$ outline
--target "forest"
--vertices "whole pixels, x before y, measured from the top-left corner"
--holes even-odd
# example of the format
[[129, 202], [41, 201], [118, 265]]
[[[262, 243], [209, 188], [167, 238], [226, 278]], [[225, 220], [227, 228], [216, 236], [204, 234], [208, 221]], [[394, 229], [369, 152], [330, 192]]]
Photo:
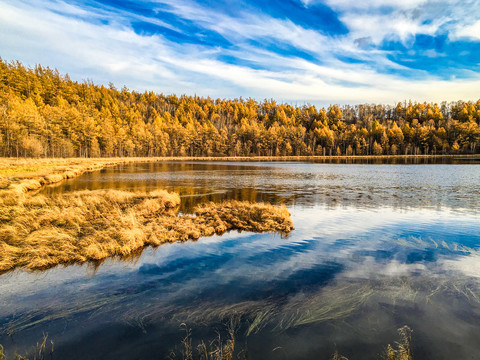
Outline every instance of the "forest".
[[273, 100], [235, 99], [215, 99], [184, 95], [180, 96], [131, 91], [125, 87], [119, 90], [112, 84], [108, 86], [96, 85], [89, 81], [75, 81], [53, 69], [37, 65], [33, 68], [24, 66], [20, 61], [8, 62], [0, 58], [0, 157], [88, 157], [161, 156], [219, 156], [402, 155], [475, 154], [480, 149], [480, 102], [424, 103], [406, 101], [391, 105], [332, 105], [327, 108], [318, 108], [312, 105], [297, 106], [277, 103]]

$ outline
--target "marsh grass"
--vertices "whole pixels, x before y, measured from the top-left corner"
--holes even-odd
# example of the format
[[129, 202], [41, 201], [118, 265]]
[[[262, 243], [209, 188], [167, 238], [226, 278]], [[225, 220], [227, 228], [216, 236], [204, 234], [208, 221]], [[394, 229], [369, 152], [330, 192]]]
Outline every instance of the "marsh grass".
[[39, 189], [45, 185], [53, 184], [76, 177], [86, 172], [101, 170], [106, 167], [137, 162], [150, 162], [161, 161], [157, 158], [98, 158], [92, 159], [82, 158], [60, 159], [38, 159], [24, 158], [20, 159], [6, 158], [0, 158], [0, 199], [0, 204], [3, 199], [16, 195]]
[[[380, 358], [383, 360], [413, 360], [411, 348], [412, 330], [406, 325], [398, 329], [398, 332], [401, 340], [395, 343], [396, 349], [389, 344], [387, 346], [384, 355]], [[349, 360], [349, 359], [341, 355], [336, 351], [331, 359], [334, 360]]]
[[[220, 332], [217, 332], [217, 337], [209, 342], [202, 340], [195, 346], [193, 345], [191, 329], [183, 322], [181, 325], [185, 332], [185, 336], [181, 342], [180, 349], [171, 352], [169, 358], [172, 360], [233, 360], [234, 358], [245, 360], [249, 358], [247, 350], [236, 345], [236, 334], [239, 324], [238, 320], [232, 319], [227, 328], [227, 335], [225, 339], [221, 336]], [[411, 352], [411, 338], [412, 330], [406, 325], [398, 329], [400, 337], [400, 341], [396, 343], [396, 349], [388, 344], [384, 354], [378, 357], [382, 360], [413, 360]], [[350, 360], [336, 351], [335, 351], [330, 360]], [[279, 348], [271, 350], [274, 351]]]
[[337, 350], [332, 357], [331, 360], [347, 360], [349, 359], [339, 354]]
[[[192, 331], [186, 324], [182, 323], [181, 326], [185, 332], [185, 336], [182, 340], [179, 347], [172, 351], [168, 358], [172, 360], [232, 360], [234, 359], [245, 360], [249, 358], [248, 353], [244, 348], [237, 346], [236, 339], [236, 332], [239, 325], [238, 319], [231, 319], [230, 323], [226, 326], [226, 337], [222, 337], [221, 333], [217, 330], [217, 336], [213, 339], [209, 341], [202, 340], [194, 346], [192, 338]], [[385, 360], [413, 360], [411, 349], [411, 342], [412, 330], [406, 325], [397, 330], [400, 336], [400, 341], [396, 343], [396, 349], [389, 344], [386, 349], [385, 354], [379, 358]], [[15, 354], [14, 360], [45, 360], [54, 353], [54, 341], [48, 341], [48, 335], [44, 335], [42, 340], [36, 344], [32, 353], [25, 356]], [[336, 351], [335, 351], [330, 360], [350, 360]], [[7, 360], [3, 346], [0, 344], [0, 360]]]
[[185, 336], [181, 342], [180, 350], [174, 351], [171, 352], [169, 358], [172, 360], [220, 360], [247, 359], [246, 350], [240, 350], [235, 358], [236, 342], [236, 327], [238, 326], [238, 322], [233, 318], [228, 325], [226, 338], [222, 338], [221, 332], [217, 331], [217, 335], [213, 340], [209, 341], [202, 340], [198, 345], [193, 346], [192, 341], [192, 333], [190, 328], [186, 324], [182, 323], [181, 326], [185, 331]]
[[[48, 341], [48, 335], [44, 334], [42, 340], [36, 343], [36, 344], [33, 348], [32, 352], [26, 355], [20, 355], [17, 353], [15, 353], [13, 360], [45, 360], [52, 357], [54, 350], [54, 343], [52, 340]], [[5, 355], [3, 346], [0, 344], [0, 360], [8, 360], [6, 355]]]
[[160, 190], [140, 193], [115, 190], [87, 191], [89, 190], [53, 196], [18, 194], [0, 207], [0, 273], [19, 267], [35, 270], [48, 268], [60, 264], [96, 262], [112, 256], [127, 257], [145, 246], [153, 246], [178, 241], [195, 240], [202, 236], [210, 236], [232, 230], [243, 230], [260, 232], [271, 231], [287, 233], [293, 229], [288, 210], [283, 206], [274, 206], [267, 204], [230, 201], [219, 204], [210, 203], [196, 207], [194, 215], [177, 215], [180, 198], [178, 194]]
[[401, 328], [397, 330], [400, 336], [400, 341], [396, 343], [396, 349], [389, 344], [387, 347], [385, 359], [388, 360], [413, 360], [411, 350], [411, 346], [412, 330], [406, 325]]
[[103, 191], [85, 191], [50, 197], [31, 193], [45, 185], [52, 184], [110, 166], [129, 163], [162, 161], [169, 158], [54, 159], [14, 159], [2, 158], [0, 162], [0, 273], [19, 267], [30, 269], [44, 269], [60, 264], [91, 262], [99, 262], [110, 256], [128, 257], [145, 246], [157, 246], [164, 243], [189, 240], [233, 230], [264, 231], [276, 231], [287, 233], [293, 228], [286, 208], [262, 204], [252, 204], [244, 202], [228, 202], [221, 204], [207, 204], [197, 209], [195, 215], [176, 216], [180, 200], [179, 195], [161, 190], [145, 193], [137, 193], [113, 190]]

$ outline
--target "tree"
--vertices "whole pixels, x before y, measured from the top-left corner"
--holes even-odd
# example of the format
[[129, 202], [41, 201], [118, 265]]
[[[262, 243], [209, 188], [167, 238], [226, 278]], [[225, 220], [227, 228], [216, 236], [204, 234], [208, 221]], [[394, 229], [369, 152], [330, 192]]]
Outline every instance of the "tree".
[[480, 102], [428, 103], [400, 102], [393, 106], [367, 104], [352, 106], [331, 105], [328, 109], [307, 105], [301, 107], [277, 103], [273, 100], [258, 102], [253, 99], [215, 99], [192, 96], [163, 95], [150, 92], [139, 93], [123, 87], [120, 91], [112, 83], [109, 87], [97, 86], [90, 82], [78, 83], [54, 70], [39, 65], [32, 69], [25, 67], [19, 62], [8, 63], [0, 59], [0, 156], [84, 156], [170, 156], [187, 155], [191, 156], [256, 155], [354, 155], [387, 154], [474, 153], [479, 152]]
[[383, 154], [383, 150], [382, 146], [375, 141], [374, 140], [373, 147], [373, 154], [376, 155], [381, 155]]

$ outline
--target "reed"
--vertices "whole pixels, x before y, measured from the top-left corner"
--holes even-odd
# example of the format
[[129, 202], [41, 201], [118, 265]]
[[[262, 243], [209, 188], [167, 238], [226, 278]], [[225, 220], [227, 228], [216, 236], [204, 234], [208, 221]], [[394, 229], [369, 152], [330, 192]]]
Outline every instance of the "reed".
[[[54, 350], [54, 341], [47, 342], [48, 338], [48, 334], [44, 334], [41, 341], [37, 342], [33, 348], [31, 353], [26, 355], [20, 355], [16, 352], [14, 356], [14, 360], [45, 360], [52, 357]], [[0, 360], [7, 360], [7, 356], [5, 355], [3, 346], [0, 344]]]
[[401, 328], [397, 330], [400, 336], [400, 341], [396, 343], [396, 349], [389, 344], [386, 351], [385, 360], [413, 360], [411, 352], [411, 344], [412, 330], [406, 325]]
[[[209, 342], [202, 341], [195, 347], [192, 343], [192, 336], [191, 329], [184, 323], [180, 325], [185, 329], [186, 334], [184, 338], [181, 342], [181, 346], [179, 351], [172, 351], [169, 357], [172, 360], [233, 360], [236, 353], [236, 358], [240, 360], [245, 360], [249, 358], [246, 349], [242, 349], [235, 345], [236, 333], [236, 328], [231, 325], [228, 326], [227, 337], [224, 341], [219, 332], [217, 338]], [[400, 337], [400, 341], [396, 343], [397, 348], [395, 349], [389, 344], [384, 355], [379, 356], [379, 360], [413, 360], [410, 347], [411, 337], [412, 330], [406, 325], [398, 330]], [[331, 356], [331, 360], [349, 360], [347, 357], [343, 356], [337, 351]]]
[[[412, 329], [406, 325], [405, 325], [397, 330], [400, 336], [400, 341], [396, 342], [396, 349], [389, 344], [387, 346], [384, 355], [380, 358], [383, 360], [413, 360], [411, 348]], [[337, 350], [332, 357], [331, 360], [349, 360], [347, 357], [340, 355]]]
[[[233, 318], [227, 328], [227, 336], [224, 340], [221, 334], [217, 331], [217, 337], [207, 343], [203, 340], [196, 346], [192, 346], [192, 340], [191, 329], [184, 323], [180, 325], [185, 329], [185, 336], [181, 343], [181, 347], [180, 351], [171, 351], [169, 358], [172, 360], [182, 359], [183, 360], [233, 360], [234, 358], [236, 347], [236, 326], [238, 325]], [[244, 360], [248, 359], [245, 349], [238, 352], [236, 358], [239, 360]]]

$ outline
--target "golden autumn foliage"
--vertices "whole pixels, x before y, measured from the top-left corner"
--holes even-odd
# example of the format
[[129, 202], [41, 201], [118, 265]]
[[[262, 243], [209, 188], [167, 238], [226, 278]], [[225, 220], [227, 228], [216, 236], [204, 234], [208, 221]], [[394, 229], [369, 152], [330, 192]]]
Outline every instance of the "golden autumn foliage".
[[262, 156], [425, 155], [478, 153], [480, 138], [480, 102], [428, 103], [403, 102], [393, 106], [368, 104], [349, 106], [332, 105], [327, 108], [278, 104], [274, 100], [260, 102], [250, 99], [236, 99], [232, 100], [156, 94], [152, 92], [140, 93], [123, 88], [119, 90], [112, 85], [108, 87], [76, 82], [54, 70], [39, 65], [32, 69], [24, 67], [20, 62], [8, 63], [0, 59], [0, 157], [60, 157], [205, 156]]

